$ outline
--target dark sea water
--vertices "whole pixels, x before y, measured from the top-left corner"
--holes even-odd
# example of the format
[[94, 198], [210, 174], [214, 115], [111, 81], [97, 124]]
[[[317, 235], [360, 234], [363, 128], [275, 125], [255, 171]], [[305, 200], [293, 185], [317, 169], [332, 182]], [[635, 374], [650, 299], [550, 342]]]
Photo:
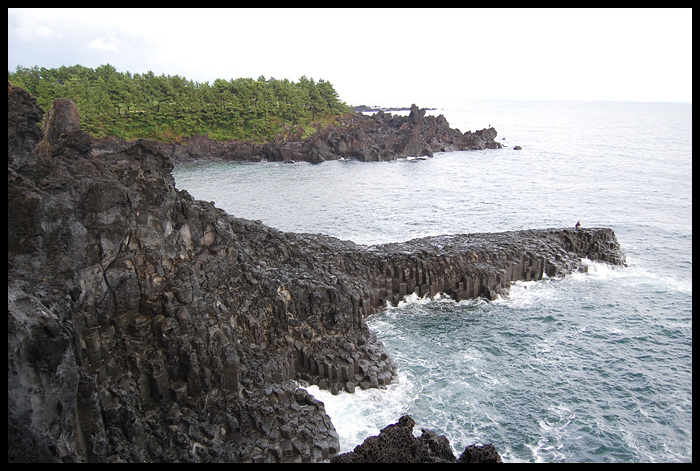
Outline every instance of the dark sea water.
[[324, 402], [340, 436], [343, 453], [407, 413], [415, 419], [417, 436], [424, 427], [448, 436], [457, 457], [466, 445], [493, 443], [505, 462], [689, 462], [692, 458], [692, 104], [505, 101], [442, 102], [418, 104], [439, 108], [431, 114], [444, 114], [450, 124], [464, 131], [494, 126], [505, 149], [437, 154], [431, 159], [368, 163], [337, 161], [319, 164], [243, 163], [202, 163], [175, 167], [176, 186], [237, 216], [257, 220], [285, 231], [318, 232], [365, 244], [402, 241], [429, 235], [573, 226], [579, 219], [584, 226], [604, 226], [614, 229], [629, 264], [621, 269], [592, 262], [589, 273], [514, 285], [509, 296], [494, 302], [472, 300], [456, 303], [448, 298], [420, 299], [413, 297], [368, 318], [368, 324], [382, 340], [398, 366], [400, 379], [386, 389], [334, 395], [311, 386], [310, 392]]

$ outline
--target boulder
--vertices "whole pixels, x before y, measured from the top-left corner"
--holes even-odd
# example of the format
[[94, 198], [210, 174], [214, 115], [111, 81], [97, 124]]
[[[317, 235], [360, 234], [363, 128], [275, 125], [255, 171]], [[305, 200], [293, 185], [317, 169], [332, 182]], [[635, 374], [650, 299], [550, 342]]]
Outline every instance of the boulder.
[[458, 460], [453, 455], [449, 440], [444, 436], [427, 429], [422, 429], [421, 437], [415, 437], [413, 433], [415, 422], [410, 416], [402, 416], [397, 423], [388, 426], [381, 430], [379, 435], [367, 438], [351, 452], [341, 454], [331, 458], [331, 463], [442, 463], [465, 462], [476, 463], [501, 462], [500, 456], [491, 444], [484, 447], [473, 445], [467, 447]]
[[461, 463], [502, 463], [501, 458], [494, 446], [491, 444], [481, 446], [479, 445], [471, 445], [467, 446], [457, 461]]

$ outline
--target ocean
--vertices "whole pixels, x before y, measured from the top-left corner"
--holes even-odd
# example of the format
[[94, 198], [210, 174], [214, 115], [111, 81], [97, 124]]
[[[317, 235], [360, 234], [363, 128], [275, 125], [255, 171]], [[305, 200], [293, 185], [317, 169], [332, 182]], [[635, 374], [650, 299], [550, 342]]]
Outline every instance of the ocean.
[[330, 161], [318, 164], [207, 162], [178, 165], [173, 171], [177, 187], [238, 217], [254, 219], [284, 231], [322, 233], [364, 244], [397, 242], [430, 235], [501, 231], [581, 225], [613, 228], [628, 262], [625, 268], [591, 262], [588, 273], [514, 284], [508, 296], [491, 302], [479, 299], [457, 302], [440, 295], [428, 300], [413, 296], [366, 319], [398, 366], [398, 379], [387, 388], [332, 395], [313, 386], [307, 389], [324, 403], [341, 439], [341, 452], [349, 451], [407, 413], [416, 421], [416, 436], [423, 427], [447, 436], [457, 457], [467, 445], [493, 443], [505, 462], [691, 462], [692, 453], [692, 104], [652, 103], [500, 101], [448, 101], [417, 104], [446, 117], [451, 126], [464, 131], [493, 126], [504, 149], [439, 153], [428, 159], [410, 158], [387, 162]]

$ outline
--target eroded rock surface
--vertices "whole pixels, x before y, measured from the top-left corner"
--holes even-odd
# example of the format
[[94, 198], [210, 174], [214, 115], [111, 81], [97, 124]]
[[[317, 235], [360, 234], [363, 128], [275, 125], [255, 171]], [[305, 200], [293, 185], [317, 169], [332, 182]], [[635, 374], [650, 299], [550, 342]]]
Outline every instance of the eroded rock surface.
[[103, 147], [81, 130], [72, 102], [58, 99], [49, 112], [45, 134], [38, 124], [43, 114], [27, 91], [8, 85], [8, 461], [310, 462], [328, 460], [338, 452], [338, 436], [322, 404], [298, 386], [301, 380], [335, 391], [384, 386], [394, 379], [395, 366], [362, 318], [413, 292], [423, 295], [443, 291], [457, 298], [495, 295], [506, 290], [512, 280], [564, 274], [579, 269], [581, 256], [618, 263], [623, 261], [613, 232], [605, 229], [524, 231], [504, 234], [448, 236], [370, 247], [319, 235], [283, 233], [257, 222], [236, 218], [175, 188], [172, 172], [173, 160], [160, 143], [144, 140]]
[[502, 459], [492, 444], [482, 446], [476, 445], [468, 445], [457, 460], [453, 454], [449, 440], [445, 436], [440, 435], [429, 429], [421, 429], [421, 436], [417, 437], [412, 433], [416, 422], [409, 416], [402, 416], [397, 423], [388, 426], [381, 430], [379, 435], [369, 437], [351, 452], [341, 454], [331, 458], [331, 463], [451, 463], [456, 462], [479, 463], [500, 463]]

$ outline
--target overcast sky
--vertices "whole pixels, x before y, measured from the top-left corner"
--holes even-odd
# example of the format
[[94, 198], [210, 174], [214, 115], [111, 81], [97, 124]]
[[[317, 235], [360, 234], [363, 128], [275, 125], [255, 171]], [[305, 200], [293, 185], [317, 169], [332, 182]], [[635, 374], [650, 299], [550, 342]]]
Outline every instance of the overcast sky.
[[511, 9], [170, 9], [12, 9], [8, 9], [8, 70], [13, 72], [18, 65], [52, 68], [78, 64], [92, 68], [109, 63], [121, 72], [179, 75], [198, 82], [245, 77], [298, 80], [302, 75], [331, 82], [343, 101], [349, 104], [404, 105], [415, 102], [430, 106], [430, 100], [459, 99], [519, 99], [692, 102], [692, 9], [591, 10]]

